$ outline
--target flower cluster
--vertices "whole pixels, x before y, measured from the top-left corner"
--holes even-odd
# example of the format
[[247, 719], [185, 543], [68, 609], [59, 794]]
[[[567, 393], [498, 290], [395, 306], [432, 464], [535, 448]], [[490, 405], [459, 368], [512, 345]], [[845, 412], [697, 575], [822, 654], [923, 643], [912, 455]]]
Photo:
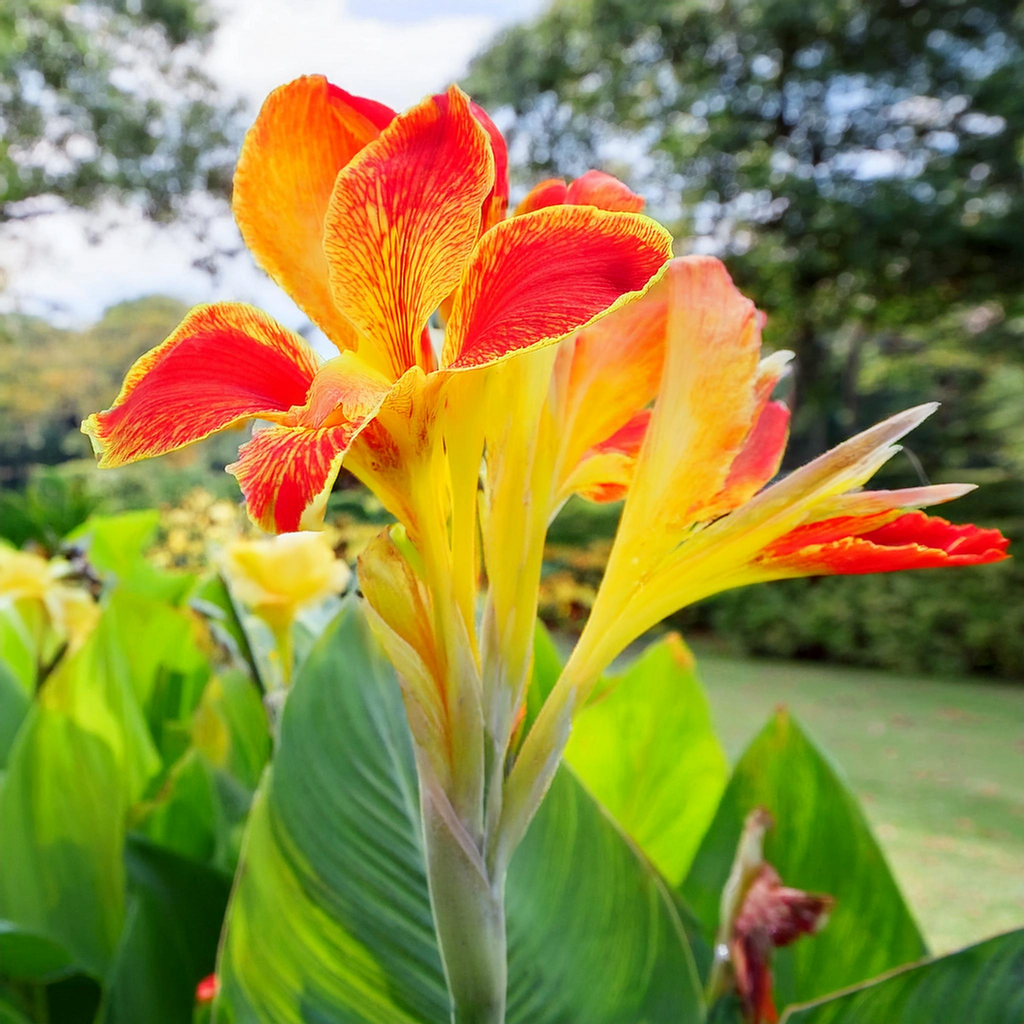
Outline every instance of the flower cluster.
[[[399, 115], [312, 75], [272, 93], [245, 140], [235, 177], [233, 207], [242, 235], [257, 260], [335, 344], [339, 354], [323, 363], [302, 339], [256, 309], [228, 302], [199, 307], [161, 344], [133, 365], [114, 404], [82, 425], [106, 467], [168, 452], [248, 420], [263, 421], [232, 465], [254, 523], [276, 533], [317, 527], [342, 462], [398, 520], [367, 547], [359, 561], [360, 584], [371, 621], [399, 675], [417, 757], [435, 921], [454, 998], [471, 1003], [504, 969], [500, 898], [505, 869], [557, 768], [572, 722], [603, 671], [626, 646], [668, 613], [718, 591], [782, 577], [985, 563], [1005, 558], [1006, 540], [996, 531], [954, 525], [917, 510], [958, 497], [970, 488], [948, 485], [889, 492], [863, 488], [933, 405], [898, 414], [778, 481], [790, 412], [773, 394], [790, 354], [761, 354], [762, 317], [715, 258], [673, 256], [669, 233], [641, 212], [643, 200], [606, 173], [592, 171], [573, 182], [543, 181], [509, 216], [506, 145], [488, 116], [455, 86]], [[528, 731], [521, 728], [547, 527], [572, 493], [600, 502], [625, 499], [620, 525], [587, 625], [556, 686]]]

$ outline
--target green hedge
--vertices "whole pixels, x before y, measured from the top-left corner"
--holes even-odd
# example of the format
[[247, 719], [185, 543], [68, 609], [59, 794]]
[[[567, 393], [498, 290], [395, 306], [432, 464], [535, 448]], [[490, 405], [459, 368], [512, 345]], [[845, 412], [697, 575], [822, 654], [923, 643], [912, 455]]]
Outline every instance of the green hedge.
[[724, 593], [677, 615], [673, 623], [685, 632], [707, 630], [731, 652], [746, 655], [817, 659], [929, 675], [982, 672], [1013, 680], [1024, 680], [1024, 571], [1013, 561], [991, 566], [849, 577], [788, 580]]

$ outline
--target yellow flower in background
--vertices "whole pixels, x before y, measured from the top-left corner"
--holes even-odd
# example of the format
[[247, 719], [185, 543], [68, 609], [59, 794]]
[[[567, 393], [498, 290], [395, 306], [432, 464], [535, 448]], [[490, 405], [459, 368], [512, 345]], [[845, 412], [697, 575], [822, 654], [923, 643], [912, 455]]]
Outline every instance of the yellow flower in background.
[[328, 539], [322, 533], [302, 532], [251, 540], [243, 539], [235, 540], [227, 546], [221, 559], [221, 569], [235, 597], [268, 625], [274, 634], [286, 683], [290, 679], [291, 657], [290, 627], [298, 612], [344, 590], [352, 573], [344, 561], [338, 559]]
[[44, 627], [51, 627], [59, 642], [66, 642], [70, 650], [77, 650], [93, 630], [100, 615], [100, 608], [88, 592], [65, 581], [71, 569], [68, 563], [60, 559], [50, 561], [33, 553], [0, 546], [0, 602], [8, 601], [16, 605]]
[[222, 561], [222, 569], [235, 596], [271, 626], [282, 621], [290, 622], [299, 611], [343, 591], [350, 577], [349, 566], [337, 559], [327, 539], [320, 533], [302, 532], [252, 540], [237, 539], [227, 546]]

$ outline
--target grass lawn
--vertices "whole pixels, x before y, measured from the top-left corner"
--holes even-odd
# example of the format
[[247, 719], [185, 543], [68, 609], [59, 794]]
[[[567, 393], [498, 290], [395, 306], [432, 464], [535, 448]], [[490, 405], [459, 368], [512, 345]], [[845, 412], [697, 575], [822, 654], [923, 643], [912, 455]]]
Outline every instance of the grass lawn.
[[786, 704], [839, 764], [858, 795], [933, 950], [940, 953], [1024, 923], [1024, 689], [980, 681], [935, 680], [805, 663], [739, 660], [698, 650], [699, 663], [719, 732], [731, 758], [735, 758], [777, 704]]

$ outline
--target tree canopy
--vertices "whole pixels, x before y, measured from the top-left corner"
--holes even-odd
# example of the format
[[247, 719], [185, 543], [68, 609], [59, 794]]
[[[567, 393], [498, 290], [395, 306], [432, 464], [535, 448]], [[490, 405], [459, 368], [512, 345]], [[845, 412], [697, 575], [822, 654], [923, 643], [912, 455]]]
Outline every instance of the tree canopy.
[[88, 208], [103, 198], [134, 201], [149, 218], [164, 220], [185, 217], [184, 201], [196, 192], [227, 195], [234, 158], [231, 128], [233, 109], [224, 104], [212, 80], [202, 70], [201, 53], [215, 26], [205, 0], [88, 0], [69, 4], [54, 0], [8, 0], [0, 6], [0, 227], [52, 208], [37, 201], [49, 196], [70, 207]]
[[685, 249], [722, 254], [738, 282], [769, 313], [768, 341], [798, 353], [793, 458], [803, 460], [897, 405], [896, 399], [950, 398], [955, 404], [921, 441], [943, 466], [1019, 478], [1024, 470], [1019, 411], [1024, 400], [1024, 305], [1020, 269], [1024, 264], [1022, 161], [1024, 157], [1024, 5], [1006, 0], [561, 0], [534, 23], [507, 29], [474, 61], [468, 86], [480, 102], [513, 110], [512, 154], [532, 172], [575, 174], [595, 165], [617, 173], [650, 198], [652, 212], [673, 225]]

